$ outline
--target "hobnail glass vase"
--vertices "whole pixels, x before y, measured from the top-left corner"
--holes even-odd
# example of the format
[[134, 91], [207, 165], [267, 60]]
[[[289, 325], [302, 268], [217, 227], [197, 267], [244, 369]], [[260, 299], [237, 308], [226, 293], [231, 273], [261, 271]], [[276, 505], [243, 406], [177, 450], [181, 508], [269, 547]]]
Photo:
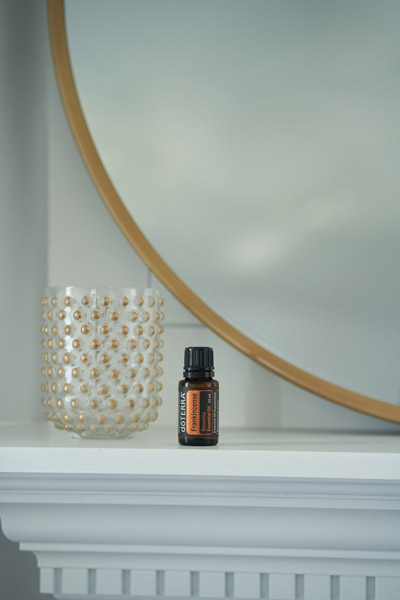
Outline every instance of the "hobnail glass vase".
[[43, 395], [42, 400], [46, 418], [54, 423], [56, 428], [67, 430], [85, 438], [116, 438], [129, 437], [135, 432], [147, 429], [150, 423], [156, 420], [162, 400], [159, 394], [162, 388], [159, 379], [163, 372], [161, 365], [163, 342], [161, 338], [163, 313], [161, 309], [163, 301], [158, 290], [151, 288], [92, 288], [71, 286], [47, 288], [42, 302], [42, 368], [43, 382], [41, 387]]

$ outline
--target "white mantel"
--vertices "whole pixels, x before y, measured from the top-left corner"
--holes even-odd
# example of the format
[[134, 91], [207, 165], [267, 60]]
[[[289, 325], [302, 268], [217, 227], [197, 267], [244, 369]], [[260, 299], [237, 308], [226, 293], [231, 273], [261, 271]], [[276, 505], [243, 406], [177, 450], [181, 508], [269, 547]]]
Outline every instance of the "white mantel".
[[41, 591], [54, 593], [57, 598], [180, 598], [267, 598], [271, 600], [398, 600], [400, 596], [400, 436], [387, 435], [235, 430], [223, 431], [220, 444], [214, 448], [181, 448], [173, 429], [154, 428], [128, 441], [83, 441], [43, 424], [7, 423], [0, 424], [0, 516], [5, 534], [36, 554], [41, 574]]

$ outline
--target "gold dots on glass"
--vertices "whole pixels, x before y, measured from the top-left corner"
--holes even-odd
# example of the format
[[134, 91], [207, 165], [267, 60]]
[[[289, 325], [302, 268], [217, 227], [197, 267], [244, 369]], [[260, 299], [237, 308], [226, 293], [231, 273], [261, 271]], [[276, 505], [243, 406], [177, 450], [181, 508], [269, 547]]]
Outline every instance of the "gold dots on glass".
[[161, 353], [156, 353], [156, 360], [157, 362], [161, 362], [163, 359], [163, 354]]
[[42, 319], [45, 320], [46, 320], [46, 312], [42, 312], [41, 315]]
[[43, 340], [41, 340], [41, 347], [44, 348], [46, 347], [46, 342], [43, 338]]
[[164, 306], [164, 299], [160, 298], [160, 302], [159, 300], [160, 306]]
[[165, 331], [164, 330], [163, 326], [160, 325], [158, 328], [158, 333], [161, 334]]
[[157, 382], [157, 390], [158, 392], [162, 390], [163, 388], [163, 386], [161, 382]]
[[150, 419], [153, 423], [158, 417], [158, 413], [155, 411], [153, 412], [149, 415], [150, 417]]
[[42, 385], [44, 412], [57, 428], [72, 430], [85, 437], [108, 436], [123, 436], [146, 429], [157, 416], [158, 394], [162, 388], [157, 378], [163, 372], [159, 367], [161, 341], [158, 335], [162, 318], [160, 299], [156, 291], [124, 290], [115, 291], [103, 288], [101, 294], [94, 290], [78, 288], [68, 288], [68, 295], [65, 291], [55, 293], [59, 303], [52, 303], [52, 293], [47, 305], [42, 298], [43, 323], [40, 329], [43, 339], [42, 361]]
[[56, 307], [58, 302], [57, 303], [57, 298], [55, 297], [53, 297], [51, 301], [52, 306], [55, 307]]

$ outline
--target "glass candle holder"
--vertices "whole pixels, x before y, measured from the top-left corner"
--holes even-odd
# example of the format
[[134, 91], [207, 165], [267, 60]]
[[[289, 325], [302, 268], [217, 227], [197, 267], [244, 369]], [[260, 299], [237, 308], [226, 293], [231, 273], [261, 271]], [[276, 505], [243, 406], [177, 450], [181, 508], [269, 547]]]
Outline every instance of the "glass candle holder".
[[46, 419], [53, 422], [56, 428], [73, 432], [84, 438], [116, 438], [129, 437], [136, 431], [147, 429], [150, 423], [157, 419], [159, 406], [163, 403], [160, 394], [163, 385], [158, 381], [162, 373], [162, 309], [163, 301], [158, 290], [151, 288], [88, 288], [71, 286], [63, 288], [57, 287], [47, 288], [45, 296], [42, 300], [42, 377], [42, 402]]

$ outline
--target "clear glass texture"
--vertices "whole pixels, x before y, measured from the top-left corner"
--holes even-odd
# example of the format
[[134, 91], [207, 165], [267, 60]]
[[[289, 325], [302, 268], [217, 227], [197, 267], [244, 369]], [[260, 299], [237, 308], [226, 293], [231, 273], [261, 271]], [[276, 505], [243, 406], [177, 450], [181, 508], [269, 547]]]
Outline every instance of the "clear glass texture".
[[159, 406], [163, 403], [160, 394], [162, 387], [159, 379], [163, 372], [161, 365], [163, 342], [161, 338], [163, 314], [162, 309], [163, 301], [158, 290], [151, 288], [93, 288], [72, 286], [63, 288], [57, 287], [47, 288], [42, 303], [42, 344], [42, 403], [46, 419], [53, 422], [56, 428], [73, 432], [84, 438], [116, 438], [129, 437], [135, 432], [147, 429], [150, 423], [157, 419]]

